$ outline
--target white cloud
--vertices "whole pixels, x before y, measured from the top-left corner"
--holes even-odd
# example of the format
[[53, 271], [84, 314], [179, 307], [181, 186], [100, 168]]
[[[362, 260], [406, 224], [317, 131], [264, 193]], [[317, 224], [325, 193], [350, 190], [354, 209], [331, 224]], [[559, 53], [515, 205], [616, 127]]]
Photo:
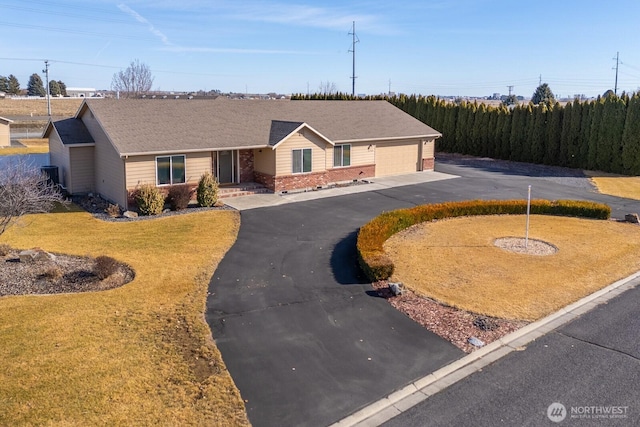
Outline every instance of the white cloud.
[[168, 37], [159, 30], [145, 18], [122, 2], [116, 6], [121, 10], [131, 16], [139, 22], [146, 25], [151, 33], [158, 37], [165, 46], [172, 46], [173, 44], [169, 41]]

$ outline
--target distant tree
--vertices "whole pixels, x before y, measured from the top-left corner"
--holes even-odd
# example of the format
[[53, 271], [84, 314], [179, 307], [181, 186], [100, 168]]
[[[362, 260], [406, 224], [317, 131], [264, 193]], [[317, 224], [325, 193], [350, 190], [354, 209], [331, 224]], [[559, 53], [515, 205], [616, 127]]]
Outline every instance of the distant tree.
[[321, 81], [318, 88], [318, 93], [322, 95], [332, 95], [337, 94], [338, 90], [336, 84], [333, 82], [327, 81], [325, 82]]
[[40, 76], [36, 73], [35, 73], [30, 76], [27, 88], [27, 94], [30, 96], [46, 96], [46, 91], [42, 80]]
[[9, 89], [7, 93], [11, 94], [18, 95], [21, 91], [19, 82], [17, 78], [12, 74], [10, 74], [8, 78], [9, 82]]
[[502, 102], [502, 105], [507, 106], [516, 105], [520, 102], [519, 101], [517, 96], [512, 94], [512, 95], [507, 96]]
[[58, 82], [54, 80], [53, 80], [49, 82], [49, 92], [51, 96], [57, 96], [61, 95], [61, 91], [60, 86]]
[[8, 78], [4, 76], [0, 76], [0, 92], [3, 92], [8, 93], [9, 91], [9, 80]]
[[553, 93], [547, 83], [544, 83], [538, 86], [532, 96], [531, 102], [534, 104], [546, 103], [547, 104], [555, 104], [555, 98]]
[[114, 74], [113, 77], [111, 86], [114, 91], [119, 92], [120, 96], [127, 98], [134, 98], [146, 93], [151, 90], [154, 78], [148, 65], [136, 59], [130, 63], [129, 67], [123, 71], [122, 70]]
[[65, 203], [64, 198], [58, 190], [56, 185], [49, 181], [45, 175], [38, 170], [28, 166], [25, 162], [20, 161], [10, 163], [4, 167], [0, 179], [0, 236], [4, 233], [9, 226], [19, 221], [21, 217], [28, 214], [49, 212], [56, 203]]
[[614, 91], [610, 89], [609, 88], [602, 96], [603, 98], [607, 98], [612, 96], [616, 96]]
[[67, 96], [67, 88], [65, 83], [59, 80], [57, 82], [60, 88], [60, 94], [63, 96]]

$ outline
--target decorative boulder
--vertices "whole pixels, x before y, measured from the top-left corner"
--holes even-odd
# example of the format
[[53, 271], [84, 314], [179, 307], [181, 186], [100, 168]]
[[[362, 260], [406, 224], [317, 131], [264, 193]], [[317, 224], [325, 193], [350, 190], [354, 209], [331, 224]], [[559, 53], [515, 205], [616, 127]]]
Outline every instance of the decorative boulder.
[[638, 214], [636, 213], [632, 213], [630, 214], [626, 214], [625, 217], [625, 221], [636, 224], [640, 223], [640, 218]]
[[122, 215], [123, 217], [128, 218], [137, 218], [138, 216], [139, 215], [135, 212], [131, 211], [125, 211]]
[[395, 283], [391, 281], [388, 285], [388, 286], [390, 290], [393, 294], [395, 296], [402, 295], [404, 291], [404, 287], [403, 283], [399, 282]]

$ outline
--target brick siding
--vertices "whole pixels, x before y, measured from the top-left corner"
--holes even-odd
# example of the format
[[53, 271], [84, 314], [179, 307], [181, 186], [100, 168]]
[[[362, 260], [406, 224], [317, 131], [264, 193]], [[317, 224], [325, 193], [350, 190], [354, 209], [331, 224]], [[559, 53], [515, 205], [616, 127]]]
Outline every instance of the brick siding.
[[239, 150], [239, 183], [252, 182], [255, 180], [254, 171], [254, 155], [253, 150]]
[[257, 172], [254, 173], [255, 180], [271, 190], [276, 192], [305, 189], [314, 189], [318, 187], [323, 187], [335, 183], [357, 180], [367, 178], [375, 177], [375, 165], [366, 165], [364, 166], [359, 166], [340, 168], [336, 168], [325, 171], [313, 173], [295, 174], [283, 176], [273, 176]]
[[425, 171], [430, 171], [434, 170], [434, 158], [425, 158], [427, 159], [422, 159], [422, 170]]

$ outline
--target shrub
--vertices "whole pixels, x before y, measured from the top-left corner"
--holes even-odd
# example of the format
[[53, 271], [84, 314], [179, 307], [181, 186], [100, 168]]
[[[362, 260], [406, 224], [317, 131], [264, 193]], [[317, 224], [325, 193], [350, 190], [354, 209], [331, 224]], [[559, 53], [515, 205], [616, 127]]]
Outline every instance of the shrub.
[[141, 215], [157, 215], [161, 213], [164, 207], [164, 196], [158, 188], [150, 184], [143, 184], [134, 191], [134, 199]]
[[54, 281], [60, 279], [63, 275], [63, 273], [60, 267], [56, 265], [47, 268], [42, 275], [45, 278], [50, 281]]
[[176, 211], [178, 210], [182, 210], [187, 208], [193, 194], [193, 192], [190, 188], [188, 184], [181, 184], [179, 185], [173, 185], [169, 188], [167, 197], [167, 201], [169, 204], [171, 209]]
[[6, 256], [10, 253], [11, 249], [11, 247], [7, 244], [0, 244], [0, 256]]
[[94, 266], [94, 274], [101, 280], [103, 280], [115, 273], [119, 267], [119, 262], [113, 258], [108, 256], [100, 256], [95, 259]]
[[218, 199], [218, 183], [211, 173], [207, 171], [201, 177], [198, 184], [197, 191], [197, 201], [199, 206], [206, 207], [211, 207], [215, 205]]
[[114, 218], [115, 218], [119, 217], [121, 212], [120, 208], [118, 204], [109, 204], [105, 211], [109, 217]]
[[[452, 202], [417, 206], [413, 208], [397, 210], [383, 213], [360, 228], [357, 239], [357, 247], [359, 264], [370, 280], [375, 281], [387, 279], [393, 274], [394, 264], [384, 251], [383, 246], [385, 241], [398, 232], [418, 223], [452, 217], [486, 215], [512, 215], [525, 214], [527, 209], [527, 200], [483, 201], [474, 201]], [[610, 206], [593, 202], [566, 200], [552, 201], [542, 200], [531, 200], [530, 214], [583, 217], [599, 219], [609, 219], [611, 212]]]

